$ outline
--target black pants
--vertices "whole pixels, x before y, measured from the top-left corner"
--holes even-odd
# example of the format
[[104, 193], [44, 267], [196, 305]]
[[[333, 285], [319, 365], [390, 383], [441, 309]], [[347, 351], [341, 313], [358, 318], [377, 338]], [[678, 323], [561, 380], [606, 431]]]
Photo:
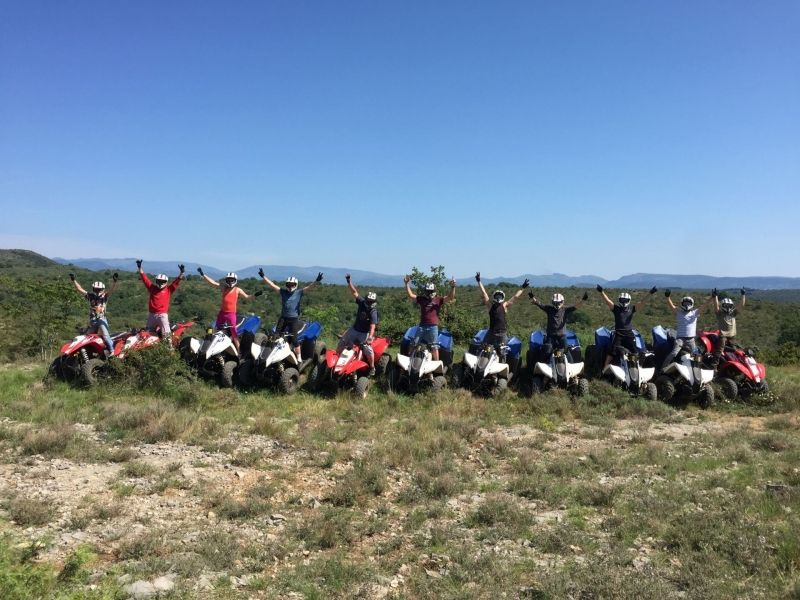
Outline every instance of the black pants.
[[623, 347], [633, 354], [638, 354], [639, 350], [636, 344], [636, 339], [632, 333], [629, 335], [622, 334], [619, 332], [615, 332], [612, 350], [612, 355], [617, 358], [619, 358], [621, 354], [621, 349]]
[[567, 346], [566, 341], [566, 335], [548, 334], [545, 338], [543, 347], [543, 351], [545, 355], [545, 359], [549, 360], [555, 350], [566, 350]]
[[492, 332], [488, 331], [484, 338], [484, 344], [491, 344], [501, 356], [505, 354], [505, 347], [508, 341], [508, 336], [506, 332]]
[[302, 330], [305, 325], [305, 323], [297, 317], [293, 318], [287, 318], [281, 317], [278, 321], [276, 328], [276, 332], [288, 334], [292, 339], [293, 346], [298, 346], [301, 344], [297, 340], [297, 334]]

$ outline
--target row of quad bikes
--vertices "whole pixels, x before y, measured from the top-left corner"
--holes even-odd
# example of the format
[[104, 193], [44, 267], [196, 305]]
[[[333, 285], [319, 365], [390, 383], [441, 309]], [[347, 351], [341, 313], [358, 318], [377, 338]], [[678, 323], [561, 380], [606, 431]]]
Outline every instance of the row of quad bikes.
[[[441, 390], [448, 385], [486, 396], [496, 395], [511, 386], [527, 397], [559, 387], [578, 397], [588, 392], [588, 377], [600, 377], [636, 396], [665, 401], [696, 401], [705, 408], [715, 401], [715, 387], [727, 400], [767, 391], [764, 364], [758, 363], [750, 350], [735, 346], [726, 346], [718, 362], [712, 357], [718, 331], [703, 331], [699, 337], [699, 352], [692, 354], [683, 350], [665, 369], [658, 368], [674, 345], [674, 331], [657, 326], [652, 329], [653, 343], [647, 345], [639, 332], [634, 330], [637, 352], [623, 351], [606, 366], [606, 358], [613, 348], [614, 331], [604, 326], [595, 331], [595, 343], [587, 347], [584, 355], [577, 334], [568, 330], [565, 349], [550, 350], [543, 330], [532, 331], [524, 364], [521, 358], [522, 341], [513, 336], [500, 351], [485, 341], [486, 329], [475, 334], [461, 363], [453, 364], [453, 336], [444, 328], [438, 335], [439, 359], [435, 361], [428, 345], [418, 342], [418, 326], [411, 327], [405, 332], [395, 359], [388, 353], [389, 339], [381, 336], [372, 341], [376, 372], [374, 378], [369, 377], [369, 367], [358, 344], [339, 353], [327, 348], [320, 338], [322, 327], [317, 321], [305, 324], [296, 337], [301, 349], [299, 360], [293, 349], [294, 337], [279, 333], [275, 327], [261, 331], [261, 318], [251, 315], [236, 324], [241, 347], [238, 351], [227, 328], [215, 330], [213, 322], [204, 337], [182, 337], [195, 321], [174, 324], [171, 340], [185, 362], [203, 376], [216, 380], [222, 388], [237, 385], [246, 391], [267, 386], [289, 395], [303, 387], [318, 392], [349, 390], [364, 398], [374, 380], [382, 381], [384, 389], [405, 393]], [[108, 366], [103, 339], [97, 334], [81, 334], [62, 347], [49, 372], [62, 379], [92, 385]], [[160, 342], [160, 336], [143, 329], [113, 334], [114, 357], [119, 359]]]

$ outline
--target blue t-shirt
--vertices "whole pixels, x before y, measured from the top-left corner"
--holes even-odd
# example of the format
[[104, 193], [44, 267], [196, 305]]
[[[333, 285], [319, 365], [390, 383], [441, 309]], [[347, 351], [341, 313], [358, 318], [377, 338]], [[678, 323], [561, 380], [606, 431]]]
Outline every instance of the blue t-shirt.
[[300, 315], [300, 304], [304, 291], [298, 287], [298, 288], [291, 292], [284, 288], [280, 288], [280, 293], [282, 305], [282, 309], [281, 316], [284, 318], [298, 318]]

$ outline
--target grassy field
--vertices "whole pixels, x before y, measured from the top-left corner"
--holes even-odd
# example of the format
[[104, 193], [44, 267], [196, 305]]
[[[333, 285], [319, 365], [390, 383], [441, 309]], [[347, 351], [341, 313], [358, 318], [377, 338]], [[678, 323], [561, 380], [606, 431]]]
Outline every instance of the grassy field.
[[725, 404], [703, 412], [691, 406], [679, 410], [630, 398], [599, 382], [592, 382], [591, 396], [577, 401], [557, 392], [529, 401], [512, 394], [487, 401], [460, 391], [412, 398], [373, 391], [365, 402], [345, 395], [328, 400], [302, 393], [289, 399], [264, 393], [241, 394], [182, 377], [146, 392], [141, 380], [82, 390], [43, 380], [43, 367], [12, 365], [0, 369], [0, 598], [126, 598], [135, 586], [172, 598], [756, 598], [800, 598], [800, 419], [800, 369], [771, 369], [772, 394], [751, 405]]

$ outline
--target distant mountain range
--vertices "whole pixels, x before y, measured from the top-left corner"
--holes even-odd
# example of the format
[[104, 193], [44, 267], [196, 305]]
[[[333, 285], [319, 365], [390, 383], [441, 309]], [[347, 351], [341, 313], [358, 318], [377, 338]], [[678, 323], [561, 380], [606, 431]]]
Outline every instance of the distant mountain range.
[[[660, 288], [693, 289], [737, 289], [741, 287], [766, 290], [785, 289], [800, 289], [800, 278], [771, 276], [718, 277], [704, 275], [686, 275], [637, 273], [610, 280], [594, 275], [571, 276], [558, 273], [545, 275], [525, 274], [513, 276], [483, 277], [484, 284], [496, 284], [501, 282], [520, 283], [527, 277], [535, 287], [585, 287], [600, 284], [608, 288], [645, 289], [655, 285]], [[350, 272], [358, 284], [390, 287], [402, 285], [402, 275], [389, 275], [375, 272], [326, 266], [299, 267], [295, 266], [263, 265], [267, 276], [279, 282], [292, 275], [303, 281], [312, 281], [321, 270], [325, 275], [325, 281], [329, 283], [344, 283], [345, 273]], [[56, 257], [51, 260], [64, 265], [73, 265], [95, 271], [109, 270], [136, 271], [135, 258], [85, 258], [67, 259]], [[145, 261], [144, 268], [147, 273], [164, 272], [172, 277], [176, 274], [178, 261]], [[195, 263], [185, 263], [188, 273], [194, 273], [199, 265], [210, 277], [223, 278], [226, 272], [212, 266]], [[258, 266], [251, 266], [237, 270], [239, 278], [257, 277]], [[459, 280], [464, 284], [474, 283], [472, 275], [467, 275]]]

